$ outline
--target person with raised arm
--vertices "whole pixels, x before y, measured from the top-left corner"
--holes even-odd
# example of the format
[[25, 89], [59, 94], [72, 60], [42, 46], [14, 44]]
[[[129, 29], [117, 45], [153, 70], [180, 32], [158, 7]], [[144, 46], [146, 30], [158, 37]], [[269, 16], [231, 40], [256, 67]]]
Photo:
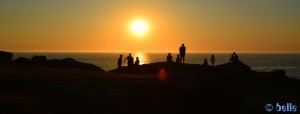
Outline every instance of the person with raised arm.
[[130, 52], [129, 56], [126, 57], [124, 61], [124, 63], [127, 59], [127, 62], [128, 66], [132, 66], [134, 62], [133, 57], [132, 58], [131, 54]]

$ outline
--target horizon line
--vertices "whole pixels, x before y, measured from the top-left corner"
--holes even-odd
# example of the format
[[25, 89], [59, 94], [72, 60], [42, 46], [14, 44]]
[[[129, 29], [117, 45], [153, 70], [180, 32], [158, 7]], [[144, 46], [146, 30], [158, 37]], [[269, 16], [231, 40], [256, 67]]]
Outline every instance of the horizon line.
[[[18, 53], [180, 53], [177, 51], [11, 51], [9, 52]], [[268, 51], [270, 52], [264, 51], [188, 51], [185, 53], [231, 53], [235, 52], [240, 53], [245, 53], [252, 54], [250, 53], [256, 54], [254, 53], [263, 54], [300, 54], [300, 52], [274, 52]]]

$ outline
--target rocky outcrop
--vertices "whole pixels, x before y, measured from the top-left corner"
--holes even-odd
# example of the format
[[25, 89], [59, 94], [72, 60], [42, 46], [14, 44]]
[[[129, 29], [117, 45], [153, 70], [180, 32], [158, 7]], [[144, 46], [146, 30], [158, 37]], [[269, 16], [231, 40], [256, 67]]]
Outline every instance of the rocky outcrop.
[[142, 74], [156, 74], [163, 70], [168, 73], [177, 72], [188, 71], [192, 70], [196, 70], [202, 68], [203, 66], [196, 64], [180, 64], [173, 62], [170, 63], [166, 62], [156, 62], [158, 63], [153, 63], [147, 64], [136, 66], [129, 67], [127, 66], [120, 68], [115, 69], [110, 71], [111, 72], [125, 73]]
[[287, 78], [286, 73], [286, 71], [282, 70], [272, 70], [274, 71], [264, 72], [258, 72], [254, 71], [254, 74], [255, 76], [263, 78], [267, 80], [272, 79], [281, 79], [279, 80]]
[[70, 68], [86, 70], [97, 71], [104, 71], [104, 70], [100, 68], [95, 65], [87, 63], [79, 62], [71, 58], [67, 58], [60, 60], [58, 59], [48, 60], [46, 65], [47, 67], [62, 68]]
[[232, 63], [227, 63], [213, 67], [209, 66], [205, 66], [197, 64], [182, 64], [174, 63], [160, 62], [147, 64], [141, 65], [137, 67], [127, 67], [127, 66], [120, 68], [115, 69], [110, 72], [130, 73], [138, 72], [142, 74], [151, 74], [159, 72], [162, 69], [164, 69], [167, 73], [178, 72], [195, 70], [211, 72], [228, 72], [237, 70], [241, 70], [245, 72], [252, 72], [251, 68], [247, 65], [239, 61], [238, 62]]
[[77, 61], [72, 58], [58, 59], [46, 60], [46, 56], [35, 56], [30, 59], [22, 57], [20, 57], [13, 61], [13, 63], [20, 65], [28, 66], [29, 67], [34, 66], [49, 67], [53, 68], [68, 69], [77, 69], [93, 71], [103, 71], [104, 73], [104, 70], [97, 66], [92, 64], [80, 62]]
[[30, 61], [32, 65], [46, 65], [47, 60], [46, 57], [47, 56], [33, 56]]
[[217, 72], [228, 72], [240, 70], [241, 71], [248, 72], [246, 73], [252, 72], [251, 68], [249, 67], [251, 66], [249, 66], [244, 63], [240, 61], [235, 61], [237, 62], [232, 62], [219, 65], [218, 65], [214, 67], [213, 68], [214, 71]]
[[11, 61], [13, 56], [13, 53], [10, 52], [0, 51], [0, 64], [3, 63], [5, 63]]
[[29, 65], [30, 63], [30, 59], [22, 57], [18, 57], [14, 62], [17, 64], [22, 65]]
[[162, 70], [167, 73], [183, 72], [188, 71], [200, 71], [198, 72], [204, 75], [212, 75], [228, 77], [234, 76], [243, 78], [243, 76], [248, 76], [264, 78], [285, 78], [286, 74], [284, 70], [277, 70], [269, 72], [261, 72], [251, 71], [253, 70], [249, 66], [244, 63], [240, 61], [235, 62], [227, 63], [212, 67], [210, 66], [206, 66], [195, 64], [181, 64], [173, 63], [161, 62], [146, 64], [138, 66], [128, 67], [127, 66], [109, 71], [110, 72], [122, 73], [139, 74], [157, 74]]

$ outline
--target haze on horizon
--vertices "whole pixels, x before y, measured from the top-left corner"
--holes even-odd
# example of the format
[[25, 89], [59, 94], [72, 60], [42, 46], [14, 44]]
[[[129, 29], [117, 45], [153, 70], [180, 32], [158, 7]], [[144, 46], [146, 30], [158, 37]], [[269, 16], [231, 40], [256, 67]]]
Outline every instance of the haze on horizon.
[[[187, 51], [212, 52], [229, 52], [233, 51], [244, 52], [273, 52], [300, 53], [300, 1], [294, 0], [251, 0], [247, 1], [235, 0], [147, 0], [42, 0], [0, 0], [0, 50], [19, 52], [32, 52], [36, 51], [41, 52], [106, 52], [129, 51], [165, 51], [169, 52], [178, 51], [179, 46], [183, 43], [187, 46]], [[142, 35], [134, 35], [130, 29], [130, 24], [137, 19], [144, 20], [150, 28]]]

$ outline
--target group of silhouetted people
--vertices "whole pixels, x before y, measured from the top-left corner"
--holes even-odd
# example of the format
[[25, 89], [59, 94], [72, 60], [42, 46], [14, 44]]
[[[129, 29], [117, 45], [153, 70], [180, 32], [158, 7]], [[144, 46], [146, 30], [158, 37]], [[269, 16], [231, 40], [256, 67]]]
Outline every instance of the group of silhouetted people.
[[[134, 59], [131, 55], [131, 53], [124, 59], [124, 63], [127, 59], [127, 65], [130, 66], [135, 66], [133, 65], [138, 66], [140, 64], [139, 57], [136, 57], [136, 61], [134, 63]], [[122, 66], [122, 56], [124, 55], [121, 54], [118, 60], [118, 68], [121, 68]]]
[[[176, 63], [184, 63], [185, 61], [186, 48], [183, 43], [182, 45], [179, 49], [179, 54], [178, 54], [176, 59]], [[167, 57], [167, 61], [168, 63], [173, 62], [171, 53], [168, 53]]]
[[[233, 53], [230, 58], [229, 62], [232, 63], [239, 61], [238, 55], [234, 52]], [[215, 56], [213, 55], [212, 54], [210, 61], [212, 65], [213, 67], [216, 62]], [[204, 59], [203, 66], [208, 66], [208, 62], [207, 59]]]
[[[186, 48], [183, 43], [182, 45], [179, 49], [179, 54], [178, 54], [176, 59], [176, 63], [184, 63], [185, 61]], [[136, 57], [136, 61], [134, 63], [134, 58], [133, 58], [130, 53], [124, 60], [124, 63], [127, 59], [127, 65], [130, 66], [139, 66], [139, 64], [140, 62], [138, 57]], [[232, 53], [234, 54], [232, 54], [229, 62], [231, 63], [239, 61], [238, 55], [234, 52]], [[172, 57], [171, 53], [168, 53], [167, 57], [166, 60], [167, 58], [167, 63], [173, 63]], [[214, 55], [211, 55], [210, 62], [213, 67], [216, 62], [216, 59]], [[122, 56], [121, 54], [118, 60], [118, 68], [121, 68], [122, 66]], [[205, 57], [203, 64], [203, 66], [208, 66], [208, 61]]]
[[[232, 63], [239, 61], [238, 55], [234, 52], [233, 53], [230, 58], [229, 62]], [[213, 67], [216, 62], [215, 56], [213, 55], [212, 54], [210, 61], [212, 65]], [[204, 59], [203, 66], [208, 66], [208, 60], [206, 59]]]
[[232, 54], [229, 62], [233, 63], [239, 61], [238, 55], [234, 52], [232, 53], [234, 54]]
[[[213, 67], [216, 62], [215, 56], [213, 54], [210, 59], [210, 61], [212, 65]], [[203, 64], [203, 66], [208, 66], [208, 61], [205, 57]]]
[[[212, 65], [213, 67], [216, 62], [215, 56], [213, 54], [210, 59], [210, 61]], [[208, 61], [205, 57], [203, 64], [203, 66], [208, 66]]]
[[[183, 43], [182, 45], [179, 49], [179, 54], [178, 54], [176, 59], [176, 63], [184, 63], [185, 60], [186, 48]], [[140, 62], [138, 57], [136, 57], [136, 61], [134, 63], [134, 59], [131, 55], [130, 53], [124, 60], [124, 63], [127, 59], [127, 66], [138, 66]], [[123, 55], [121, 54], [118, 60], [118, 68], [121, 68], [122, 66], [122, 62], [123, 58], [122, 60]], [[173, 62], [171, 53], [168, 53], [167, 58], [167, 62]]]

